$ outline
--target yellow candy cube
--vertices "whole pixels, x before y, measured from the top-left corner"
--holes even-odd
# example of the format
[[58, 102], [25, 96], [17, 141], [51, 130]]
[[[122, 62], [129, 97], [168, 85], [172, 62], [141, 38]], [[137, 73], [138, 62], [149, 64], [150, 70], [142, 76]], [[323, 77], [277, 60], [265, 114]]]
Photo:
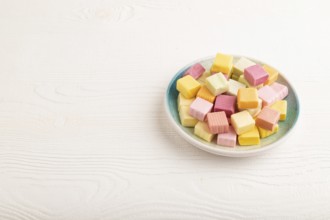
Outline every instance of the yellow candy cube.
[[198, 122], [195, 126], [194, 130], [194, 134], [199, 137], [208, 142], [211, 142], [215, 135], [211, 133], [208, 126], [206, 122], [204, 122], [198, 121]]
[[193, 127], [197, 124], [198, 120], [192, 117], [189, 113], [189, 111], [190, 107], [188, 106], [181, 106], [179, 114], [180, 118], [181, 124], [186, 127]]
[[280, 112], [280, 121], [284, 121], [286, 120], [287, 108], [287, 101], [285, 100], [281, 100], [277, 101], [269, 107], [272, 109], [276, 110]]
[[267, 85], [269, 85], [275, 82], [278, 78], [279, 73], [278, 72], [277, 70], [267, 65], [263, 65], [264, 70], [269, 74], [269, 76], [267, 80], [264, 84]]
[[244, 109], [257, 108], [258, 106], [258, 96], [257, 89], [253, 88], [240, 88], [238, 91], [237, 98], [238, 108], [240, 109]]
[[179, 93], [177, 101], [178, 109], [180, 111], [181, 111], [181, 107], [184, 106], [188, 106], [188, 108], [195, 99], [194, 98], [190, 99], [186, 99], [181, 93]]
[[238, 136], [238, 141], [241, 146], [257, 145], [260, 144], [260, 139], [259, 132], [256, 126], [254, 126], [251, 130], [245, 133]]
[[265, 138], [273, 134], [277, 133], [279, 129], [279, 125], [277, 124], [272, 131], [268, 130], [258, 127], [257, 127], [259, 131], [260, 136], [261, 138]]
[[206, 86], [202, 86], [200, 90], [198, 91], [197, 96], [198, 97], [202, 98], [212, 103], [213, 103], [216, 97], [217, 96], [215, 96], [210, 92]]
[[233, 64], [233, 56], [224, 54], [218, 53], [215, 58], [215, 59], [211, 68], [211, 72], [214, 73], [221, 72], [228, 75], [230, 77], [231, 72]]
[[186, 98], [188, 99], [193, 98], [195, 97], [201, 86], [200, 83], [191, 76], [189, 75], [187, 75], [177, 80], [177, 84], [176, 87], [179, 92]]
[[255, 121], [249, 113], [245, 110], [231, 115], [231, 123], [235, 130], [238, 135], [242, 134], [249, 131], [253, 129], [255, 125]]
[[223, 74], [221, 73], [216, 73], [218, 74], [214, 74], [206, 78], [206, 84], [205, 84], [209, 91], [215, 96], [216, 96], [229, 90], [229, 84], [227, 80]]

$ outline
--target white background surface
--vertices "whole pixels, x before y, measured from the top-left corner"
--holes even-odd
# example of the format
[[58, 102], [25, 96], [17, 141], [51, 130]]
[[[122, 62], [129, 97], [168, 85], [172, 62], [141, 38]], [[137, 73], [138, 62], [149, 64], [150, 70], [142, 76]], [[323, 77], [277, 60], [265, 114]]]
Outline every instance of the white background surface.
[[[46, 219], [214, 219], [330, 219], [330, 185], [329, 102], [330, 14], [328, 1], [166, 1], [130, 0], [94, 1], [62, 0], [51, 1], [39, 0], [24, 1], [0, 0], [0, 219]], [[178, 69], [196, 59], [214, 54], [219, 51], [249, 56], [262, 60], [278, 68], [292, 80], [300, 98], [302, 111], [300, 116], [299, 127], [285, 144], [261, 156], [250, 158], [226, 158], [209, 154], [193, 147], [178, 136], [166, 121], [162, 104], [164, 92], [168, 82]]]

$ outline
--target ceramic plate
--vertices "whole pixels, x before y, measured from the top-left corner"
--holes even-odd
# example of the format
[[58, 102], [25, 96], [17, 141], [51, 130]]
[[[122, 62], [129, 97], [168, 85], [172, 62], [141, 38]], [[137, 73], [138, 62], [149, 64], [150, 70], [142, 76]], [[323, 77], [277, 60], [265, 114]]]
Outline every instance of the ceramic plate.
[[[213, 62], [214, 57], [207, 58], [198, 60], [186, 66], [176, 73], [170, 82], [166, 91], [165, 100], [165, 111], [169, 120], [179, 134], [187, 141], [196, 147], [214, 154], [233, 157], [244, 157], [257, 155], [279, 145], [286, 139], [293, 129], [297, 121], [299, 114], [299, 103], [297, 95], [292, 85], [279, 70], [279, 79], [276, 81], [287, 86], [289, 90], [289, 94], [286, 98], [288, 106], [286, 121], [279, 122], [280, 131], [279, 132], [261, 140], [260, 145], [246, 146], [237, 146], [233, 148], [216, 145], [215, 139], [210, 143], [205, 141], [194, 135], [193, 128], [188, 128], [181, 126], [179, 116], [177, 102], [178, 92], [176, 89], [176, 82], [189, 67], [198, 62], [202, 64], [206, 69], [210, 69]], [[261, 65], [266, 63], [251, 58], [247, 58]], [[234, 56], [234, 63], [241, 57], [239, 56]]]

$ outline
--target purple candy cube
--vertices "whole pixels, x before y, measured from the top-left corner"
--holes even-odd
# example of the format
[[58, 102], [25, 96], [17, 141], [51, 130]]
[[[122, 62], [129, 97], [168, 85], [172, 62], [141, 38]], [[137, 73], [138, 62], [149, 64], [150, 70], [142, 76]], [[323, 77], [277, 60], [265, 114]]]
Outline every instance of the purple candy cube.
[[244, 69], [244, 78], [248, 81], [250, 85], [255, 86], [259, 85], [263, 83], [268, 79], [269, 75], [260, 65], [256, 64], [256, 65], [251, 66]]
[[236, 96], [224, 95], [220, 95], [218, 96], [217, 96], [214, 107], [214, 112], [223, 111], [227, 114], [225, 115], [230, 118], [233, 113], [234, 115], [236, 108]]
[[197, 79], [205, 72], [205, 68], [199, 63], [197, 63], [192, 66], [185, 72], [183, 76], [190, 75], [195, 79]]

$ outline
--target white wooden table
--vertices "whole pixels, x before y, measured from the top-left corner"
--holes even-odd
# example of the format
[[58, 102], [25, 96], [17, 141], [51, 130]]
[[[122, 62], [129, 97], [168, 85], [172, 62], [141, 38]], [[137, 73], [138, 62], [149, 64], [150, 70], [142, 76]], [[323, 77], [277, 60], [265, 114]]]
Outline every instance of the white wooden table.
[[[329, 1], [215, 1], [89, 0], [66, 0], [46, 1], [0, 0], [0, 219], [19, 220], [144, 219], [330, 219], [330, 147], [329, 138], [330, 28]], [[300, 97], [301, 113], [297, 130], [285, 144], [261, 156], [250, 158], [228, 158], [212, 155], [195, 148], [178, 136], [167, 122], [163, 109], [163, 97], [167, 84], [176, 71], [186, 64], [198, 58], [213, 55], [218, 51], [249, 56], [265, 61], [281, 70], [291, 79]]]

